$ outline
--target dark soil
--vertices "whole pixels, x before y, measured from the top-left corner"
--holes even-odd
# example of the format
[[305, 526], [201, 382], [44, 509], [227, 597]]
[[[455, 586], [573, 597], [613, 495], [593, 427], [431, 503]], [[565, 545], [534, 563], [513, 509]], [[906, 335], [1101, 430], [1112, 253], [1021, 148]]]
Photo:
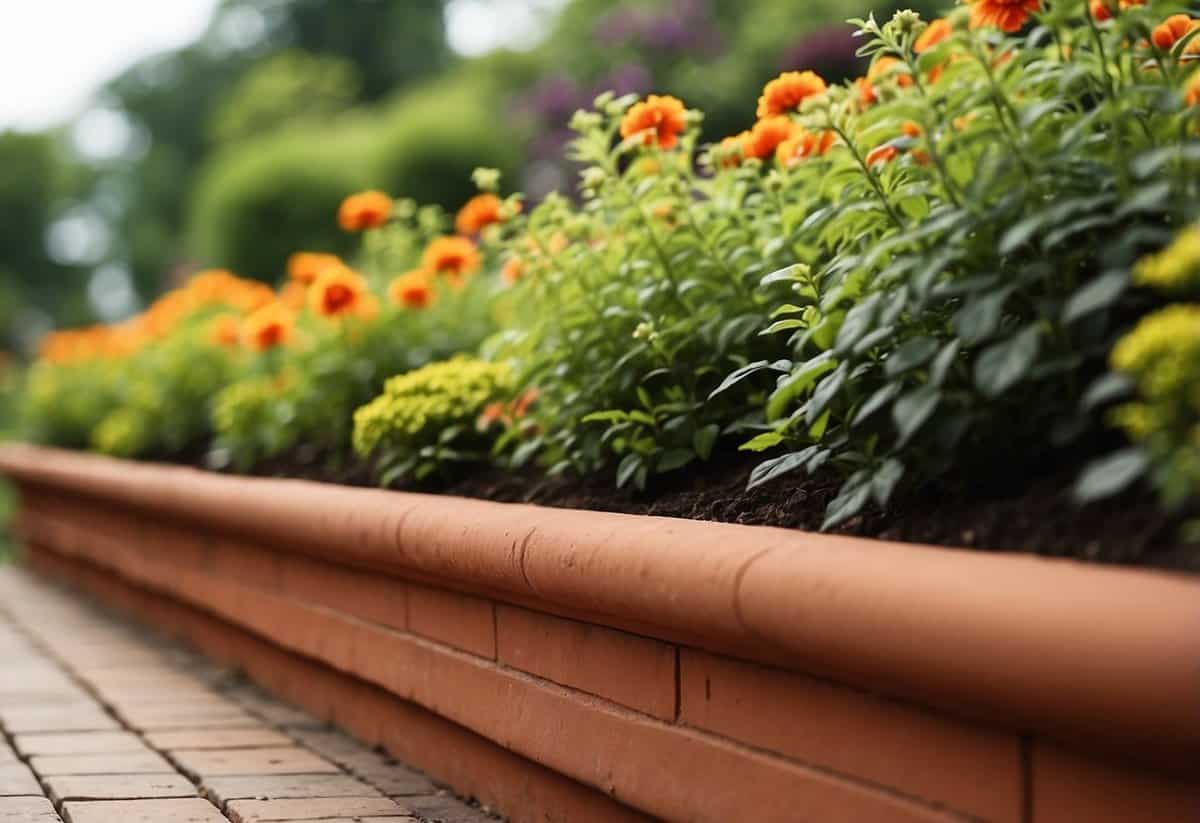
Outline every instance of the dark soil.
[[[1077, 460], [1035, 468], [1012, 477], [990, 478], [985, 486], [960, 482], [925, 489], [919, 496], [896, 500], [887, 514], [874, 510], [843, 525], [835, 533], [928, 544], [1073, 557], [1084, 560], [1200, 570], [1200, 544], [1183, 544], [1178, 536], [1185, 516], [1165, 516], [1150, 494], [1131, 493], [1083, 508], [1073, 501], [1070, 490], [1081, 465]], [[761, 456], [733, 452], [662, 477], [644, 492], [616, 489], [612, 473], [586, 478], [546, 477], [534, 472], [520, 474], [484, 469], [437, 490], [444, 493], [505, 502], [522, 502], [557, 507], [665, 516], [817, 531], [827, 504], [835, 495], [840, 481], [834, 476], [785, 476], [752, 490], [746, 490], [747, 477]], [[361, 463], [339, 465], [316, 453], [299, 452], [258, 467], [256, 474], [294, 477], [353, 485], [371, 485], [369, 467]]]

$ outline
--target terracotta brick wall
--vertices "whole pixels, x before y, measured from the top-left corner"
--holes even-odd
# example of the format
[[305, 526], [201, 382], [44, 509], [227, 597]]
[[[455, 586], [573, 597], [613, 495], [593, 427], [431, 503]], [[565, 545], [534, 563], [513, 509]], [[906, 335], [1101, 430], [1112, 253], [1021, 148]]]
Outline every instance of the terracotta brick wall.
[[1022, 732], [1018, 723], [965, 719], [952, 712], [902, 702], [857, 688], [720, 654], [672, 639], [631, 632], [626, 624], [546, 611], [432, 583], [339, 564], [277, 545], [267, 547], [185, 523], [170, 523], [96, 501], [33, 489], [27, 493], [21, 523], [38, 569], [82, 584], [102, 599], [131, 609], [147, 622], [171, 627], [208, 652], [238, 662], [266, 686], [380, 745], [521, 820], [561, 820], [814, 821], [1166, 821], [1200, 819], [1197, 784], [1178, 770], [1132, 766]]

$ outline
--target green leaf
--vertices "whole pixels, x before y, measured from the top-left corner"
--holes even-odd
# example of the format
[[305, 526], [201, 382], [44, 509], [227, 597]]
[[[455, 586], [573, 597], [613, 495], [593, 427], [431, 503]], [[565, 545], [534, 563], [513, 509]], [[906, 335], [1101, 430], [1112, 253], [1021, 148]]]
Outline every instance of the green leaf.
[[582, 418], [581, 422], [585, 423], [594, 422], [624, 422], [629, 420], [629, 414], [621, 410], [605, 410], [587, 414]]
[[885, 361], [885, 372], [888, 376], [893, 377], [925, 364], [938, 352], [939, 344], [935, 339], [927, 337], [916, 337], [906, 341], [897, 348]]
[[624, 487], [627, 483], [643, 465], [643, 459], [641, 455], [634, 453], [626, 455], [619, 464], [616, 477], [618, 489]]
[[693, 451], [686, 449], [673, 449], [665, 452], [657, 461], [656, 471], [660, 473], [665, 473], [683, 467], [695, 459], [696, 455]]
[[905, 473], [905, 465], [895, 458], [890, 458], [875, 472], [871, 479], [871, 494], [882, 509], [886, 507], [897, 485]]
[[827, 351], [809, 360], [802, 363], [789, 375], [783, 378], [768, 400], [765, 413], [767, 421], [773, 421], [782, 416], [788, 404], [805, 391], [821, 376], [836, 368], [836, 362], [832, 357], [832, 352]]
[[820, 448], [816, 446], [810, 446], [798, 452], [791, 453], [765, 461], [754, 468], [750, 475], [747, 488], [752, 489], [786, 473], [802, 467]]
[[1100, 406], [1110, 403], [1128, 396], [1136, 386], [1136, 382], [1128, 375], [1118, 372], [1110, 372], [1096, 379], [1088, 388], [1081, 399], [1081, 410], [1088, 412], [1093, 411]]
[[706, 460], [710, 458], [719, 434], [720, 428], [717, 424], [709, 424], [696, 430], [693, 436], [693, 447], [696, 453], [701, 459]]
[[826, 510], [826, 516], [821, 528], [822, 532], [832, 528], [859, 514], [871, 495], [871, 485], [867, 480], [865, 473], [859, 472], [850, 477], [842, 486], [837, 497], [830, 502]]
[[837, 395], [845, 382], [849, 371], [848, 363], [843, 363], [831, 374], [822, 380], [815, 390], [805, 410], [805, 421], [809, 426], [813, 425]]
[[900, 381], [895, 381], [885, 385], [873, 393], [860, 407], [852, 420], [851, 425], [856, 427], [879, 410], [900, 392], [903, 386]]
[[1013, 386], [1026, 375], [1037, 357], [1040, 347], [1040, 330], [1035, 322], [1007, 340], [994, 344], [982, 352], [975, 364], [974, 374], [976, 387], [988, 397], [997, 397]]
[[761, 433], [750, 440], [740, 445], [739, 450], [743, 451], [760, 452], [773, 447], [784, 441], [784, 437], [782, 433], [774, 431], [769, 431]]
[[878, 307], [882, 294], [877, 292], [854, 306], [850, 309], [840, 327], [836, 336], [835, 350], [839, 353], [845, 354], [850, 351], [859, 340], [870, 331], [875, 322]]
[[1129, 286], [1129, 276], [1124, 270], [1112, 270], [1090, 281], [1075, 292], [1065, 304], [1063, 310], [1063, 322], [1069, 323], [1109, 306], [1116, 302]]
[[895, 402], [892, 411], [893, 420], [899, 436], [898, 445], [902, 446], [925, 424], [936, 409], [941, 399], [941, 392], [935, 385], [927, 384], [906, 393]]
[[1010, 287], [972, 297], [963, 308], [956, 313], [953, 321], [955, 329], [964, 345], [974, 345], [991, 337], [999, 327], [1004, 305], [1014, 289]]
[[1112, 495], [1124, 490], [1145, 473], [1149, 466], [1148, 456], [1139, 447], [1131, 447], [1092, 462], [1086, 467], [1077, 481], [1074, 490], [1074, 495], [1077, 500], [1084, 503], [1092, 502]]
[[935, 359], [930, 368], [930, 383], [939, 386], [943, 384], [950, 368], [956, 360], [961, 347], [960, 341], [954, 340], [945, 346]]

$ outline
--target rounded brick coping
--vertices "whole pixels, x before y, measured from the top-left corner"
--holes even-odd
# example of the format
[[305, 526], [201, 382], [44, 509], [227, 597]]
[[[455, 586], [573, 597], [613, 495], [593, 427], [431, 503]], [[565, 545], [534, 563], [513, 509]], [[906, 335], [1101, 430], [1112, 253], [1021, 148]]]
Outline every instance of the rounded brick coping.
[[1200, 578], [1154, 571], [1096, 566], [1071, 561], [928, 547], [748, 526], [571, 510], [345, 487], [294, 480], [226, 476], [188, 468], [124, 461], [26, 445], [0, 446], [0, 470], [20, 482], [87, 496], [260, 539], [277, 549], [319, 554], [323, 559], [434, 579], [445, 586], [643, 626], [668, 638], [685, 636], [709, 648], [1004, 723], [1016, 729], [1109, 744], [1154, 760], [1178, 764], [1200, 753]]

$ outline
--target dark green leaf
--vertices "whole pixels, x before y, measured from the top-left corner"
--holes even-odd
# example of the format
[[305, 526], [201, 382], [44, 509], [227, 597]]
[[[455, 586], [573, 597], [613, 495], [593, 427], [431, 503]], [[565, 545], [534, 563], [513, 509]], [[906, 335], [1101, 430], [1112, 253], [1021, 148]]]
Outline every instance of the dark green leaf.
[[1015, 384], [1026, 375], [1036, 358], [1040, 348], [1040, 332], [1036, 323], [1030, 325], [1009, 339], [994, 344], [982, 352], [975, 364], [975, 386], [988, 397], [997, 397]]
[[960, 341], [954, 340], [945, 346], [935, 359], [930, 368], [930, 383], [940, 386], [944, 382], [949, 370], [956, 360], [961, 347]]
[[1095, 379], [1085, 392], [1081, 400], [1081, 409], [1090, 412], [1101, 406], [1123, 398], [1129, 395], [1137, 384], [1132, 378], [1125, 374], [1117, 372], [1112, 372]]
[[837, 497], [830, 502], [826, 510], [826, 517], [821, 527], [822, 531], [832, 528], [859, 514], [871, 495], [871, 486], [864, 472], [858, 472], [844, 483]]
[[711, 455], [719, 434], [720, 429], [717, 424], [709, 424], [696, 430], [693, 436], [693, 447], [696, 453], [704, 460], [708, 460]]
[[616, 478], [618, 488], [622, 488], [635, 474], [643, 466], [643, 459], [641, 455], [637, 454], [628, 454], [623, 458], [618, 467]]
[[875, 472], [871, 479], [871, 493], [875, 500], [882, 509], [886, 507], [897, 485], [905, 473], [905, 465], [895, 458], [890, 458]]
[[898, 445], [902, 446], [925, 424], [936, 409], [941, 398], [941, 393], [936, 386], [929, 384], [907, 392], [895, 402], [892, 412], [893, 420], [899, 436]]
[[665, 473], [683, 467], [695, 459], [696, 455], [693, 451], [686, 449], [674, 449], [664, 452], [657, 462], [656, 469], [659, 473]]
[[805, 422], [809, 425], [814, 424], [836, 396], [845, 382], [849, 370], [847, 364], [843, 362], [834, 372], [823, 379], [814, 391], [805, 411]]
[[902, 383], [898, 380], [885, 385], [873, 393], [862, 405], [858, 410], [853, 419], [851, 425], [856, 427], [879, 410], [898, 394], [902, 387]]
[[1063, 308], [1063, 322], [1070, 323], [1093, 312], [1106, 308], [1116, 302], [1125, 291], [1129, 284], [1129, 276], [1124, 270], [1111, 270], [1085, 284], [1070, 297]]
[[1012, 292], [1012, 288], [1004, 288], [996, 291], [972, 297], [966, 305], [955, 314], [954, 327], [964, 345], [974, 345], [991, 337], [999, 327], [1004, 305]]
[[749, 478], [748, 488], [751, 489], [763, 484], [781, 475], [802, 467], [818, 450], [818, 446], [810, 446], [803, 450], [785, 455], [765, 461], [754, 468]]
[[1090, 463], [1077, 480], [1074, 490], [1075, 499], [1085, 503], [1101, 499], [1122, 491], [1144, 474], [1149, 465], [1148, 457], [1140, 448], [1130, 447]]
[[885, 373], [889, 376], [893, 377], [925, 364], [937, 353], [939, 346], [937, 341], [928, 337], [916, 337], [906, 341], [897, 348], [885, 361]]

